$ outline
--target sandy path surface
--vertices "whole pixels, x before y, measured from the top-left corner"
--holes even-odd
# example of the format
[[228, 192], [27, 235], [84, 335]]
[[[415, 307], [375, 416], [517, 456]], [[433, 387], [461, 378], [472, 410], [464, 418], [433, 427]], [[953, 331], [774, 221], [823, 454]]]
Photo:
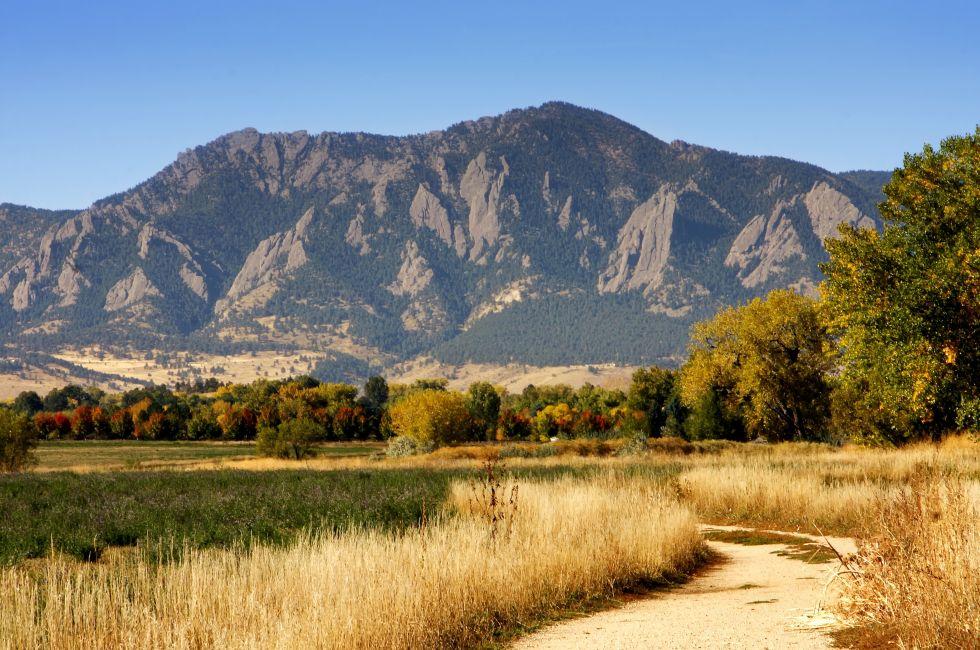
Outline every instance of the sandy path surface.
[[[532, 650], [582, 648], [741, 648], [764, 649], [801, 648], [831, 648], [831, 643], [825, 632], [834, 622], [833, 617], [817, 609], [825, 595], [824, 589], [837, 563], [811, 564], [775, 554], [788, 548], [780, 543], [752, 546], [710, 541], [709, 546], [724, 557], [723, 561], [687, 583], [649, 598], [632, 602], [620, 608], [557, 624], [521, 639], [512, 647], [518, 650]], [[854, 552], [853, 540], [830, 538], [831, 543], [842, 553]], [[740, 530], [722, 526], [709, 526], [715, 529]]]

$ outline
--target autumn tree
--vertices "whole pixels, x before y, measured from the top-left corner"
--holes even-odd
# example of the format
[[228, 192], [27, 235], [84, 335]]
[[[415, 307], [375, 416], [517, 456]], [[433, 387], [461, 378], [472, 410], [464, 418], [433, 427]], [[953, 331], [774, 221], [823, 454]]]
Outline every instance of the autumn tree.
[[[816, 301], [788, 290], [776, 290], [763, 299], [757, 298], [744, 306], [723, 309], [713, 318], [692, 327], [690, 356], [680, 373], [680, 391], [683, 402], [695, 413], [700, 409], [719, 410], [721, 422], [731, 413], [739, 413], [749, 434], [773, 440], [810, 440], [824, 437], [829, 413], [830, 389], [828, 375], [833, 366], [833, 345], [825, 327]], [[710, 392], [716, 393], [715, 397], [705, 397]]]
[[906, 154], [903, 168], [897, 169], [884, 189], [886, 200], [878, 206], [885, 222], [882, 232], [843, 227], [840, 238], [826, 242], [830, 260], [822, 268], [827, 277], [822, 288], [831, 319], [831, 331], [838, 336], [842, 353], [841, 383], [860, 402], [866, 433], [893, 442], [923, 435], [937, 436], [957, 426], [973, 428], [980, 426], [980, 271], [980, 127], [973, 135], [945, 139], [937, 150], [927, 145], [920, 154]]
[[465, 440], [471, 438], [474, 430], [473, 421], [466, 398], [460, 393], [437, 389], [430, 389], [411, 392], [400, 399], [390, 409], [391, 426], [397, 435], [406, 437], [419, 444], [434, 443], [438, 445]]

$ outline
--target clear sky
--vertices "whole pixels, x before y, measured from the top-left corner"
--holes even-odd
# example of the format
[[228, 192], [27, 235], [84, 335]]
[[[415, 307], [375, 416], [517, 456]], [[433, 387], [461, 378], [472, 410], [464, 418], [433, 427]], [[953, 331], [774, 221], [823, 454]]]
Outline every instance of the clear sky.
[[356, 2], [95, 0], [64, 2], [1, 0], [0, 5], [0, 200], [50, 208], [77, 208], [141, 182], [173, 160], [180, 151], [249, 125], [264, 131], [367, 131], [399, 135], [436, 129], [464, 120], [557, 99], [597, 108], [624, 119], [665, 140], [677, 139], [748, 154], [774, 154], [815, 163], [835, 171], [899, 166], [903, 153], [951, 134], [972, 131], [980, 120], [980, 3], [975, 1], [887, 2], [815, 2], [778, 0], [762, 2], [632, 1]]

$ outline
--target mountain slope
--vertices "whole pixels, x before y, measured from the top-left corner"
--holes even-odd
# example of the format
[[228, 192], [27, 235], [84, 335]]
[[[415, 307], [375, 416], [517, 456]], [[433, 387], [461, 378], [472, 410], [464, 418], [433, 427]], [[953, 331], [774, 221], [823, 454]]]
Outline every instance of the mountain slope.
[[810, 291], [820, 279], [817, 264], [826, 257], [821, 242], [843, 222], [874, 228], [876, 193], [865, 177], [843, 177], [807, 164], [772, 157], [747, 157], [678, 142], [668, 144], [608, 114], [560, 103], [550, 103], [415, 136], [236, 132], [181, 154], [175, 162], [144, 183], [82, 211], [0, 220], [0, 235], [19, 244], [4, 249], [0, 271], [0, 325], [7, 339], [26, 349], [84, 342], [151, 348], [213, 347], [223, 341], [251, 341], [254, 345], [342, 351], [378, 366], [428, 352], [458, 361], [546, 357], [549, 362], [660, 361], [682, 350], [687, 320], [782, 285]]

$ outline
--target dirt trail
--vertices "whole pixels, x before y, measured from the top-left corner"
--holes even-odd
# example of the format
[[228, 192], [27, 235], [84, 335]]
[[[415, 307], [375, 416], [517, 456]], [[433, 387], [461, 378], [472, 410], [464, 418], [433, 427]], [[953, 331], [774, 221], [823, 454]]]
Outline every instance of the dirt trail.
[[[649, 598], [632, 602], [620, 608], [557, 624], [521, 639], [512, 647], [516, 650], [534, 650], [580, 648], [624, 649], [631, 648], [750, 648], [755, 649], [810, 648], [831, 648], [830, 640], [824, 632], [835, 623], [832, 616], [817, 609], [823, 599], [826, 603], [824, 589], [837, 562], [814, 564], [775, 554], [794, 551], [794, 547], [783, 544], [746, 545], [709, 540], [708, 545], [725, 558], [722, 562], [684, 585]], [[830, 542], [842, 553], [854, 552], [854, 542], [848, 539], [831, 538]], [[741, 531], [746, 529], [709, 525], [706, 529]]]

